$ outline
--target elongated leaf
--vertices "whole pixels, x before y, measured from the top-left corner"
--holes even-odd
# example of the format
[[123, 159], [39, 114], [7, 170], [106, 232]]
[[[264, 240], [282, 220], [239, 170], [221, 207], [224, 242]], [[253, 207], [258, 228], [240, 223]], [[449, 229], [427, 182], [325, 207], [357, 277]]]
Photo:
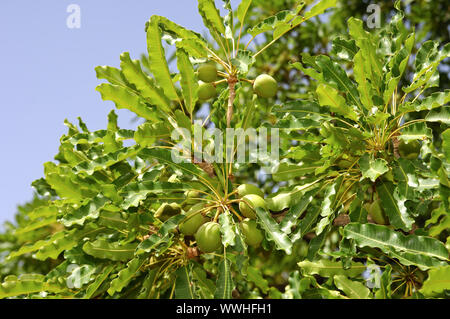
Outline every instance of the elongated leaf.
[[149, 67], [158, 84], [164, 91], [167, 97], [172, 100], [177, 100], [179, 99], [177, 91], [174, 85], [172, 77], [170, 73], [165, 54], [165, 51], [162, 45], [161, 38], [161, 33], [159, 25], [160, 20], [160, 16], [152, 16], [147, 24], [147, 45], [149, 57]]
[[240, 2], [240, 3], [237, 10], [237, 17], [241, 23], [242, 24], [244, 24], [246, 16], [251, 4], [252, 4], [252, 0], [244, 0]]
[[396, 192], [394, 187], [392, 183], [388, 182], [383, 182], [376, 185], [377, 192], [380, 198], [380, 202], [381, 206], [388, 217], [390, 222], [394, 227], [399, 228], [405, 231], [409, 231], [414, 223], [414, 219], [410, 215], [407, 210], [404, 204], [406, 199], [400, 197], [400, 195]]
[[341, 96], [337, 90], [330, 86], [322, 83], [317, 87], [316, 92], [321, 106], [328, 106], [331, 112], [334, 112], [352, 120], [356, 121], [359, 117], [357, 113], [350, 107], [346, 103], [345, 98]]
[[292, 227], [298, 223], [298, 220], [303, 213], [311, 202], [318, 191], [317, 189], [306, 192], [298, 203], [291, 207], [289, 211], [283, 219], [280, 225], [281, 231], [290, 235]]
[[193, 290], [192, 284], [190, 278], [190, 272], [188, 266], [183, 266], [185, 267], [178, 268], [176, 272], [175, 295], [176, 299], [195, 299], [195, 296]]
[[298, 265], [301, 269], [302, 273], [309, 275], [319, 275], [323, 277], [332, 277], [336, 275], [343, 275], [347, 277], [356, 277], [362, 274], [366, 270], [366, 266], [362, 263], [352, 262], [350, 269], [344, 269], [342, 263], [338, 261], [322, 260], [317, 261], [313, 262], [306, 260], [305, 261], [299, 262]]
[[146, 258], [142, 257], [136, 257], [128, 262], [125, 268], [120, 271], [115, 279], [111, 281], [110, 287], [107, 291], [109, 295], [113, 295], [117, 292], [121, 292], [123, 288], [127, 286], [130, 281], [138, 274], [142, 265], [146, 262]]
[[103, 239], [98, 239], [93, 242], [86, 242], [83, 246], [83, 251], [92, 256], [103, 259], [108, 259], [116, 261], [127, 261], [133, 258], [135, 250], [138, 244], [134, 243], [122, 244], [118, 242], [109, 242]]
[[226, 259], [220, 262], [218, 270], [218, 276], [216, 284], [216, 290], [213, 298], [220, 299], [231, 299], [232, 295], [232, 290], [234, 289], [234, 285], [231, 272], [231, 262]]
[[233, 227], [233, 222], [229, 212], [224, 214], [219, 215], [219, 223], [221, 227], [220, 230], [221, 230], [222, 238], [222, 243], [224, 247], [233, 246], [235, 245], [235, 235], [236, 237]]
[[428, 139], [432, 139], [432, 131], [431, 129], [427, 127], [426, 123], [420, 122], [416, 123], [414, 123], [410, 125], [406, 125], [404, 129], [401, 130], [401, 134], [398, 138], [405, 141], [417, 140]]
[[169, 99], [165, 96], [164, 92], [161, 88], [157, 87], [153, 79], [152, 79], [142, 71], [139, 60], [131, 60], [128, 52], [124, 52], [120, 57], [121, 61], [121, 66], [123, 73], [129, 82], [135, 85], [139, 92], [144, 98], [148, 99], [149, 103], [162, 109], [166, 112], [169, 112], [171, 108], [171, 103]]
[[424, 270], [433, 267], [441, 266], [446, 264], [445, 260], [448, 260], [448, 252], [443, 243], [436, 239], [429, 237], [410, 235], [406, 236], [387, 227], [373, 224], [366, 224], [350, 223], [344, 229], [344, 236], [355, 240], [356, 244], [360, 247], [366, 246], [380, 249], [392, 258], [397, 258], [403, 265], [415, 265]]
[[181, 75], [181, 86], [186, 108], [191, 115], [198, 99], [197, 93], [198, 89], [198, 82], [195, 75], [194, 69], [189, 59], [187, 52], [183, 49], [178, 47], [176, 51], [178, 69]]
[[45, 279], [43, 275], [35, 274], [28, 274], [20, 276], [18, 279], [16, 276], [10, 276], [6, 277], [4, 282], [0, 286], [0, 299], [16, 296], [24, 295], [28, 295], [43, 292], [58, 292], [63, 290], [60, 287], [47, 283], [43, 280]]
[[224, 22], [218, 10], [215, 5], [214, 0], [198, 0], [198, 6], [199, 12], [203, 19], [205, 26], [209, 29], [212, 36], [215, 37], [220, 36], [220, 34], [225, 35], [226, 33], [225, 29]]
[[152, 121], [158, 121], [158, 117], [154, 110], [145, 103], [143, 99], [133, 92], [121, 86], [104, 83], [100, 85], [95, 89], [101, 94], [103, 100], [108, 100], [113, 101], [118, 109], [127, 109], [131, 111], [137, 115], [147, 120]]
[[108, 266], [106, 266], [92, 283], [86, 288], [86, 292], [84, 296], [83, 295], [83, 299], [89, 299], [95, 297], [95, 294], [103, 283], [104, 283], [114, 269], [115, 267], [112, 265]]
[[258, 207], [256, 210], [257, 220], [261, 227], [265, 232], [268, 239], [274, 242], [277, 249], [285, 251], [289, 255], [292, 251], [292, 243], [289, 238], [286, 234], [282, 232], [279, 226], [276, 222], [270, 215], [268, 211], [262, 208]]
[[342, 275], [336, 275], [338, 276], [334, 276], [334, 282], [337, 288], [341, 290], [349, 297], [353, 299], [369, 299], [371, 296], [370, 290], [366, 287], [361, 282], [353, 281]]

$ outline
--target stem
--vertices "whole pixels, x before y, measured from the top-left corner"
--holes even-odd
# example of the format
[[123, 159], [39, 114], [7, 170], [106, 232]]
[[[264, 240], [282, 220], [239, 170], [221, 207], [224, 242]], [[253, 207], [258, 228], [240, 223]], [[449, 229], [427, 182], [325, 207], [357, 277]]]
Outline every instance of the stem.
[[228, 102], [227, 117], [227, 128], [231, 127], [230, 126], [233, 113], [233, 107], [234, 101], [236, 96], [235, 87], [237, 80], [234, 76], [233, 76], [228, 79], [229, 91], [230, 91], [229, 96]]

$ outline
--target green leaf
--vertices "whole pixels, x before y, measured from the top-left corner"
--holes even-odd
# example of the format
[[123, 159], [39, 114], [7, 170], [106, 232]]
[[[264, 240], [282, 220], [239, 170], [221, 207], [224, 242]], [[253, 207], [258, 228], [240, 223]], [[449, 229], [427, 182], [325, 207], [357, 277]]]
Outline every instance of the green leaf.
[[351, 223], [344, 227], [344, 236], [355, 240], [358, 247], [367, 247], [378, 248], [392, 258], [396, 258], [404, 265], [415, 265], [421, 269], [424, 270], [434, 267], [445, 265], [448, 258], [448, 252], [443, 243], [436, 239], [429, 237], [413, 235], [413, 234], [405, 236], [401, 233], [390, 229], [384, 226], [372, 224], [367, 224]]
[[436, 92], [426, 97], [421, 100], [417, 100], [412, 103], [410, 102], [400, 105], [400, 112], [410, 112], [415, 111], [417, 112], [425, 110], [431, 110], [445, 105], [450, 102], [450, 91], [448, 89], [442, 92]]
[[168, 98], [172, 100], [179, 100], [178, 94], [172, 79], [166, 59], [165, 52], [161, 40], [161, 33], [159, 25], [160, 20], [160, 16], [152, 16], [147, 24], [147, 43], [149, 59], [149, 66], [151, 71], [159, 86], [161, 86]]
[[380, 198], [380, 202], [381, 206], [388, 217], [390, 222], [395, 228], [399, 228], [405, 231], [410, 231], [413, 223], [414, 223], [414, 219], [410, 216], [404, 203], [406, 200], [399, 195], [398, 191], [396, 191], [393, 184], [389, 182], [384, 182], [377, 184], [376, 189], [378, 194]]
[[260, 34], [268, 31], [275, 30], [283, 26], [287, 26], [290, 28], [289, 22], [296, 16], [296, 12], [289, 10], [280, 11], [280, 12], [270, 17], [265, 19], [249, 30], [248, 33], [254, 37]]
[[428, 277], [423, 284], [422, 288], [418, 291], [427, 296], [431, 297], [437, 294], [444, 292], [445, 290], [450, 291], [450, 265], [436, 268], [428, 270]]
[[220, 230], [221, 230], [222, 238], [222, 243], [224, 247], [233, 246], [235, 245], [235, 233], [232, 227], [233, 225], [232, 216], [231, 218], [230, 213], [224, 213], [219, 216], [219, 223], [221, 227]]
[[374, 95], [374, 89], [369, 81], [370, 75], [365, 73], [371, 71], [366, 69], [366, 62], [364, 59], [362, 50], [359, 50], [357, 54], [354, 57], [354, 63], [353, 70], [355, 79], [358, 84], [358, 89], [360, 96], [361, 101], [366, 110], [370, 110], [373, 106], [372, 96]]
[[373, 183], [380, 176], [389, 171], [386, 160], [380, 158], [376, 159], [375, 159], [367, 154], [364, 155], [364, 156], [360, 158], [358, 162], [361, 169], [362, 174], [362, 178], [369, 178]]
[[320, 105], [323, 106], [329, 106], [331, 112], [334, 112], [352, 120], [357, 121], [359, 117], [357, 113], [350, 107], [346, 103], [345, 98], [341, 96], [337, 90], [330, 86], [322, 83], [317, 86], [316, 91]]
[[273, 179], [278, 182], [279, 181], [284, 181], [291, 180], [297, 177], [303, 176], [314, 172], [316, 169], [321, 167], [322, 165], [315, 164], [313, 165], [309, 165], [305, 163], [294, 164], [283, 162], [273, 168], [272, 175]]
[[[147, 260], [147, 258], [143, 257], [136, 257], [128, 262], [125, 268], [119, 271], [118, 275], [115, 279], [111, 281], [109, 289], [107, 291], [110, 296], [113, 296], [117, 292], [121, 292], [123, 288], [127, 286], [131, 280], [137, 276], [140, 271], [140, 269]], [[84, 250], [84, 245], [83, 248]]]
[[252, 0], [242, 0], [239, 5], [237, 11], [237, 17], [241, 23], [242, 24], [244, 24], [246, 16], [251, 4], [252, 4]]
[[380, 279], [380, 287], [375, 293], [375, 298], [378, 299], [390, 299], [392, 293], [391, 289], [392, 279], [392, 268], [390, 265], [386, 265], [386, 266]]
[[353, 281], [347, 278], [346, 276], [342, 275], [336, 275], [338, 276], [334, 276], [334, 282], [337, 288], [341, 290], [349, 297], [353, 299], [368, 299], [371, 297], [371, 293], [369, 289], [363, 284], [361, 282]]
[[65, 225], [63, 226], [70, 227], [75, 224], [82, 225], [88, 220], [93, 220], [97, 219], [100, 213], [101, 209], [105, 208], [107, 204], [111, 203], [111, 200], [101, 194], [100, 194], [77, 209], [67, 212], [61, 219], [61, 223]]
[[289, 209], [289, 212], [285, 216], [280, 224], [281, 231], [289, 235], [293, 226], [297, 224], [300, 217], [314, 198], [314, 196], [318, 193], [317, 189], [306, 192], [303, 196], [300, 201]]
[[163, 139], [170, 140], [171, 133], [171, 129], [168, 123], [164, 122], [153, 123], [147, 122], [139, 126], [137, 130], [134, 135], [135, 141], [142, 147], [149, 147], [153, 145], [157, 140]]
[[410, 125], [407, 123], [403, 124], [404, 129], [401, 129], [401, 134], [398, 138], [405, 141], [417, 140], [428, 139], [432, 140], [432, 131], [431, 129], [427, 127], [426, 123], [422, 122], [417, 122], [419, 123], [414, 123]]
[[86, 292], [84, 296], [83, 295], [83, 299], [90, 299], [96, 296], [95, 295], [95, 294], [103, 283], [105, 282], [111, 273], [115, 268], [115, 266], [114, 265], [110, 265], [105, 267], [93, 282], [86, 288]]
[[220, 34], [225, 35], [226, 33], [225, 29], [224, 22], [218, 10], [215, 5], [214, 0], [198, 0], [198, 6], [199, 12], [203, 19], [205, 25], [210, 31], [212, 36], [217, 38]]
[[198, 99], [197, 93], [198, 89], [198, 82], [194, 70], [193, 66], [189, 59], [189, 57], [187, 53], [184, 49], [177, 47], [176, 53], [177, 59], [177, 63], [178, 69], [181, 75], [181, 84], [182, 92], [187, 110], [191, 114], [193, 113], [196, 103]]
[[313, 261], [313, 262], [306, 260], [298, 263], [299, 268], [300, 267], [303, 274], [312, 275], [318, 275], [322, 277], [332, 277], [336, 275], [343, 275], [347, 277], [356, 277], [362, 274], [366, 270], [366, 266], [364, 264], [356, 262], [352, 262], [350, 269], [344, 269], [340, 261], [334, 261], [322, 259], [323, 260]]
[[446, 129], [442, 134], [442, 141], [443, 139], [442, 146], [443, 152], [445, 155], [448, 162], [450, 162], [450, 129]]
[[248, 72], [250, 68], [256, 61], [257, 60], [253, 57], [253, 53], [251, 51], [243, 50], [239, 49], [235, 58], [232, 59], [232, 63], [239, 71], [241, 76], [242, 75], [246, 75]]
[[332, 49], [331, 53], [341, 59], [349, 61], [352, 61], [355, 55], [358, 51], [358, 49], [354, 40], [347, 40], [341, 37], [335, 37], [337, 38], [333, 39], [332, 45]]
[[144, 73], [141, 68], [139, 60], [131, 60], [129, 53], [127, 52], [121, 54], [120, 58], [122, 71], [125, 76], [129, 82], [135, 85], [141, 96], [147, 99], [149, 103], [155, 106], [159, 107], [166, 112], [170, 112], [171, 106], [171, 101], [165, 96], [164, 91], [155, 84], [154, 80]]
[[340, 91], [345, 93], [349, 102], [353, 105], [360, 106], [359, 95], [358, 90], [352, 81], [350, 80], [345, 71], [338, 63], [332, 61], [328, 56], [321, 55], [316, 57], [316, 61], [317, 65], [321, 68], [323, 76], [324, 83], [327, 83], [336, 89]]
[[249, 266], [247, 270], [247, 277], [248, 281], [253, 282], [263, 293], [267, 293], [269, 289], [269, 285], [267, 280], [262, 276], [261, 272], [258, 268]]
[[265, 232], [269, 240], [273, 241], [277, 249], [282, 250], [287, 254], [290, 255], [292, 251], [292, 243], [287, 235], [283, 232], [281, 230], [279, 226], [276, 222], [270, 215], [268, 211], [262, 208], [258, 207], [256, 210], [257, 220], [261, 227]]
[[226, 258], [220, 262], [218, 269], [218, 276], [216, 284], [216, 290], [214, 294], [214, 299], [232, 299], [232, 290], [234, 289], [234, 285], [231, 272], [231, 263]]
[[431, 111], [426, 115], [425, 120], [429, 122], [440, 122], [445, 124], [450, 125], [450, 107], [443, 107], [439, 109], [435, 109]]
[[188, 266], [184, 266], [176, 270], [175, 295], [176, 299], [195, 299], [195, 298], [190, 277], [190, 272]]
[[147, 120], [155, 122], [158, 121], [158, 117], [154, 109], [148, 106], [143, 99], [133, 92], [121, 86], [110, 84], [104, 83], [100, 85], [95, 89], [101, 94], [103, 100], [108, 100], [113, 101], [118, 109], [127, 109], [131, 111], [137, 115]]
[[58, 292], [63, 290], [57, 286], [44, 282], [45, 276], [38, 274], [24, 274], [18, 278], [12, 275], [6, 277], [4, 281], [0, 286], [0, 299], [17, 296], [34, 294], [42, 292]]
[[147, 198], [148, 194], [163, 194], [169, 192], [179, 192], [188, 190], [192, 187], [186, 184], [165, 182], [139, 181], [131, 183], [124, 188], [120, 193], [124, 200], [121, 205], [122, 208], [127, 209], [131, 207], [138, 207], [141, 201]]
[[119, 242], [109, 242], [104, 239], [98, 239], [93, 242], [86, 242], [83, 246], [83, 251], [89, 255], [99, 258], [103, 259], [107, 259], [115, 261], [127, 261], [133, 258], [135, 250], [138, 245], [137, 243], [122, 244]]

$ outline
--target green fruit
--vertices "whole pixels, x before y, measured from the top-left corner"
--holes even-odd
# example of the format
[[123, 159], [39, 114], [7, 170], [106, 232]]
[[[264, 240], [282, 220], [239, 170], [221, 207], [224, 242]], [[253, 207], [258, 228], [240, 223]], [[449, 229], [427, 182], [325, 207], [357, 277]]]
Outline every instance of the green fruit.
[[199, 82], [198, 95], [199, 99], [203, 101], [209, 100], [217, 95], [217, 93], [216, 89], [214, 85], [210, 83], [206, 83], [201, 81]]
[[382, 225], [388, 225], [389, 223], [388, 219], [381, 207], [380, 204], [380, 200], [375, 200], [374, 202], [370, 204], [365, 204], [368, 206], [365, 206], [369, 214], [372, 218], [375, 223]]
[[[251, 219], [255, 219], [256, 215], [254, 210], [258, 207], [265, 208], [267, 208], [265, 200], [260, 196], [254, 194], [250, 194], [245, 196], [242, 198], [243, 201], [239, 203], [239, 209], [242, 214], [246, 217]], [[248, 202], [251, 206], [250, 206], [246, 203]]]
[[256, 186], [251, 184], [242, 184], [237, 188], [238, 194], [239, 197], [241, 198], [247, 195], [252, 194], [257, 195], [261, 197], [264, 197], [264, 193]]
[[257, 247], [258, 247], [264, 238], [263, 232], [259, 229], [258, 229], [256, 221], [249, 219], [245, 219], [240, 223], [240, 227], [244, 237], [245, 242], [250, 246]]
[[254, 82], [253, 87], [254, 90], [257, 95], [264, 98], [270, 98], [275, 96], [277, 92], [278, 88], [278, 85], [275, 79], [269, 75], [265, 74], [262, 74], [257, 77]]
[[398, 148], [400, 156], [403, 158], [409, 159], [411, 160], [416, 159], [419, 155], [421, 147], [421, 145], [418, 141], [414, 140], [410, 141], [407, 144], [403, 139], [400, 143]]
[[184, 202], [185, 205], [190, 205], [194, 204], [199, 200], [197, 199], [201, 196], [200, 192], [191, 190], [192, 191], [186, 191], [185, 193], [186, 199]]
[[182, 209], [181, 210], [181, 206], [176, 203], [167, 204], [169, 203], [164, 203], [159, 207], [154, 216], [164, 222], [168, 220], [169, 218], [181, 213]]
[[217, 77], [217, 69], [214, 63], [206, 63], [201, 65], [198, 69], [198, 79], [206, 83], [210, 83], [216, 81]]
[[206, 253], [210, 253], [215, 251], [222, 247], [221, 233], [219, 224], [214, 222], [208, 222], [202, 225], [201, 225], [195, 235], [195, 238], [197, 242], [198, 248], [202, 251]]
[[184, 235], [188, 235], [191, 236], [195, 234], [201, 225], [202, 225], [208, 221], [208, 219], [198, 212], [204, 207], [203, 204], [198, 204], [196, 205], [195, 205], [187, 212], [186, 217], [180, 224], [179, 227], [180, 232], [184, 234]]

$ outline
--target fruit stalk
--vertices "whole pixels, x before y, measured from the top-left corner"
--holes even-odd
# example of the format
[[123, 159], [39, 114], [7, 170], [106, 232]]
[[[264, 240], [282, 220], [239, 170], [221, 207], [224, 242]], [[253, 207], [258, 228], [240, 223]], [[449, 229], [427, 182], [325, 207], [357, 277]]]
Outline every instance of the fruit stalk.
[[228, 79], [229, 91], [229, 95], [227, 113], [227, 128], [231, 127], [230, 126], [233, 113], [233, 107], [234, 101], [236, 96], [235, 87], [237, 80], [235, 77], [231, 77]]

